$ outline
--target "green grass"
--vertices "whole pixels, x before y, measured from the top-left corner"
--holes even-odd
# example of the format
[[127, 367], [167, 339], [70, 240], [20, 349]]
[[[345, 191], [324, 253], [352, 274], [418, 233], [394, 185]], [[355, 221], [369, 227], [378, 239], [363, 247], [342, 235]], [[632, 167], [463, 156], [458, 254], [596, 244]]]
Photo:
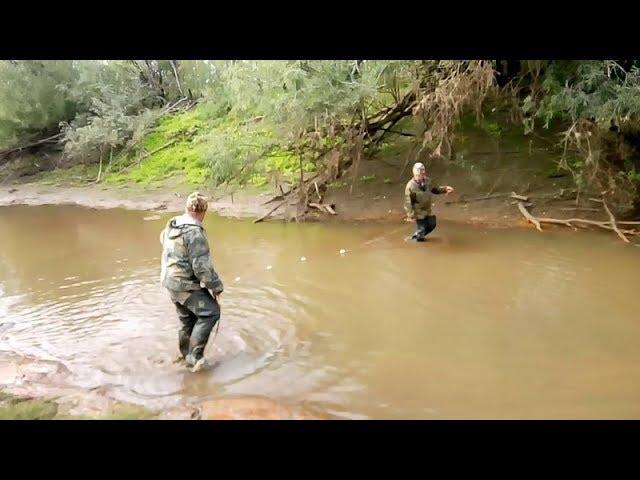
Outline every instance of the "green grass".
[[[199, 107], [187, 112], [171, 115], [161, 118], [157, 126], [143, 138], [142, 145], [146, 154], [153, 153], [140, 160], [145, 154], [141, 152], [126, 157], [121, 154], [114, 157], [112, 171], [105, 175], [105, 182], [113, 184], [133, 183], [147, 185], [153, 185], [173, 176], [181, 176], [186, 183], [192, 185], [201, 185], [208, 180], [210, 171], [204, 159], [204, 154], [207, 148], [202, 134], [210, 129], [216, 123], [206, 117], [206, 111]], [[125, 171], [120, 171], [128, 166]], [[173, 141], [171, 145], [165, 146]]]
[[172, 145], [157, 152], [141, 161], [140, 164], [123, 173], [107, 174], [104, 182], [111, 183], [122, 183], [129, 182], [145, 184], [150, 184], [180, 174], [184, 177], [187, 183], [194, 184], [204, 183], [208, 177], [208, 169], [201, 154], [205, 147], [204, 145], [194, 145], [189, 141], [178, 141]]
[[[132, 183], [146, 185], [173, 177], [178, 177], [185, 183], [193, 186], [205, 184], [213, 179], [212, 162], [224, 169], [226, 164], [235, 161], [233, 157], [229, 159], [221, 158], [221, 153], [216, 143], [221, 138], [239, 140], [240, 128], [239, 122], [230, 116], [214, 119], [208, 118], [205, 106], [201, 106], [192, 111], [169, 116], [162, 119], [156, 128], [146, 135], [142, 141], [145, 152], [155, 152], [136, 164], [138, 160], [134, 155], [126, 159], [119, 155], [114, 161], [114, 171], [121, 170], [128, 165], [134, 165], [120, 173], [110, 173], [104, 178], [107, 183], [119, 184]], [[262, 186], [268, 183], [270, 175], [278, 172], [292, 178], [299, 168], [299, 158], [291, 153], [279, 151], [256, 161], [254, 175], [248, 181], [257, 186]], [[306, 171], [312, 171], [313, 165], [305, 161], [302, 168]], [[257, 132], [259, 138], [268, 138], [269, 132]], [[166, 146], [171, 140], [176, 143]], [[252, 143], [249, 138], [246, 143]]]
[[[185, 184], [191, 186], [199, 186], [214, 182], [230, 181], [230, 177], [238, 171], [245, 157], [256, 164], [244, 170], [244, 180], [255, 186], [261, 187], [267, 184], [276, 176], [291, 180], [299, 178], [300, 156], [287, 151], [276, 151], [262, 158], [252, 160], [252, 155], [267, 148], [273, 132], [258, 125], [249, 129], [231, 114], [216, 118], [205, 103], [191, 110], [162, 117], [154, 128], [144, 136], [133, 150], [114, 152], [112, 160], [104, 159], [101, 182], [106, 186], [141, 186], [145, 188], [157, 188], [171, 180], [171, 184]], [[79, 164], [74, 166], [40, 174], [34, 179], [44, 185], [84, 185], [98, 177], [98, 164], [87, 165]], [[312, 172], [316, 167], [305, 158], [302, 165], [304, 172]]]
[[77, 185], [86, 185], [89, 180], [95, 180], [97, 177], [99, 166], [97, 165], [91, 165], [77, 164], [66, 168], [58, 168], [54, 170], [38, 174], [35, 180], [40, 184], [45, 185], [66, 185], [70, 186]]
[[47, 420], [55, 417], [58, 409], [56, 404], [49, 401], [36, 399], [24, 400], [4, 395], [0, 404], [0, 420]]
[[155, 417], [156, 413], [149, 410], [143, 407], [135, 405], [116, 404], [107, 415], [101, 418], [105, 420], [140, 420], [149, 419]]
[[[258, 173], [253, 174], [250, 180], [251, 183], [257, 186], [262, 186], [267, 184], [275, 175], [281, 176], [290, 181], [295, 181], [299, 179], [300, 171], [300, 156], [291, 152], [283, 151], [275, 151], [264, 157], [257, 162], [255, 167]], [[315, 171], [315, 165], [307, 159], [302, 159], [302, 170], [306, 173]]]
[[[82, 420], [96, 418], [86, 415], [58, 415], [58, 407], [56, 403], [50, 400], [44, 399], [24, 399], [0, 392], [0, 420], [48, 420], [53, 419]], [[157, 413], [137, 405], [120, 403], [115, 403], [107, 414], [97, 418], [108, 420], [138, 420], [154, 418]]]

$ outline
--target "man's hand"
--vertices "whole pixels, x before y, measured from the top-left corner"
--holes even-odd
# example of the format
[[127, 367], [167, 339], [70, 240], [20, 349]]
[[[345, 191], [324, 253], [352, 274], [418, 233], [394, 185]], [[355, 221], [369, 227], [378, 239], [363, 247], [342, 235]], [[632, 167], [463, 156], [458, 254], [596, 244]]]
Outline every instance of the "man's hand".
[[411, 223], [415, 221], [415, 218], [411, 216], [406, 216], [404, 219], [405, 222], [409, 222]]
[[446, 186], [445, 189], [447, 194], [448, 194], [454, 191], [454, 188], [450, 186]]

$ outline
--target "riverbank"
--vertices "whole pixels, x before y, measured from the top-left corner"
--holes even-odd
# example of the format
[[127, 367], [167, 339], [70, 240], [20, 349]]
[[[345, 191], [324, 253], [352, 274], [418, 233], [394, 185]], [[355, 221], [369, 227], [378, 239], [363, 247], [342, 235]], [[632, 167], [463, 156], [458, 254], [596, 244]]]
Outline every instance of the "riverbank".
[[[102, 209], [120, 208], [153, 212], [182, 212], [187, 194], [197, 189], [210, 197], [210, 211], [224, 217], [257, 218], [271, 211], [278, 202], [266, 203], [278, 194], [272, 188], [240, 187], [216, 187], [205, 184], [192, 186], [174, 182], [148, 187], [137, 185], [82, 184], [61, 182], [51, 184], [42, 180], [48, 178], [46, 172], [37, 176], [29, 177], [0, 186], [0, 206], [21, 205], [77, 205], [89, 208]], [[517, 202], [510, 197], [511, 191], [529, 197], [535, 213], [541, 216], [569, 217], [582, 216], [587, 210], [589, 218], [606, 219], [597, 209], [576, 205], [569, 178], [546, 178], [543, 173], [537, 175], [508, 167], [494, 172], [486, 172], [483, 176], [495, 178], [492, 185], [477, 185], [478, 176], [472, 177], [449, 166], [438, 165], [433, 169], [437, 179], [443, 179], [439, 183], [453, 185], [457, 190], [449, 195], [434, 196], [434, 212], [440, 220], [498, 228], [521, 227], [528, 224], [517, 208]], [[403, 166], [388, 162], [366, 162], [342, 181], [328, 188], [324, 203], [335, 205], [336, 216], [310, 211], [306, 221], [402, 223], [404, 218], [403, 193], [408, 174], [402, 171]], [[294, 219], [295, 207], [285, 205], [270, 215], [269, 220], [290, 221]], [[524, 173], [529, 174], [527, 182], [523, 177]], [[398, 172], [405, 174], [399, 179]], [[487, 184], [485, 178], [479, 183]]]
[[[526, 136], [516, 129], [490, 123], [461, 127], [454, 146], [455, 152], [453, 159], [422, 159], [434, 183], [455, 186], [455, 193], [434, 197], [434, 212], [440, 220], [499, 228], [528, 226], [527, 222], [510, 196], [512, 192], [529, 198], [529, 208], [534, 215], [559, 218], [581, 217], [606, 221], [606, 214], [588, 200], [590, 193], [583, 191], [579, 203], [572, 177], [566, 172], [558, 171], [559, 152], [553, 138]], [[56, 168], [55, 153], [15, 159], [12, 166], [5, 165], [0, 188], [0, 205], [53, 205], [70, 204], [93, 208], [122, 208], [147, 211], [182, 212], [186, 195], [197, 189], [210, 197], [210, 211], [226, 217], [257, 218], [269, 213], [281, 200], [269, 201], [281, 193], [278, 183], [286, 190], [298, 179], [289, 172], [266, 171], [243, 185], [231, 181], [220, 187], [208, 182], [200, 164], [178, 161], [185, 155], [195, 153], [193, 145], [184, 151], [172, 151], [173, 146], [146, 159], [120, 175], [107, 172], [97, 184], [98, 165], [80, 163], [64, 168]], [[370, 222], [401, 223], [404, 219], [404, 188], [411, 175], [411, 163], [416, 160], [416, 143], [403, 137], [383, 146], [374, 154], [355, 163], [339, 180], [329, 185], [322, 203], [334, 205], [335, 215], [320, 212], [312, 208], [305, 221]], [[296, 197], [288, 204], [283, 205], [269, 215], [268, 220], [295, 221]], [[184, 127], [178, 117], [168, 120], [151, 135], [174, 133]], [[417, 128], [404, 127], [417, 135]], [[22, 164], [29, 166], [27, 170], [18, 168]]]
[[266, 397], [254, 396], [239, 396], [205, 399], [196, 403], [188, 403], [159, 411], [111, 398], [103, 387], [99, 387], [87, 390], [73, 385], [71, 372], [60, 362], [21, 356], [10, 353], [0, 353], [0, 420], [69, 420], [90, 419], [113, 420], [141, 420], [145, 419], [168, 420], [261, 420], [316, 420], [329, 418], [328, 416], [304, 407], [285, 404]]

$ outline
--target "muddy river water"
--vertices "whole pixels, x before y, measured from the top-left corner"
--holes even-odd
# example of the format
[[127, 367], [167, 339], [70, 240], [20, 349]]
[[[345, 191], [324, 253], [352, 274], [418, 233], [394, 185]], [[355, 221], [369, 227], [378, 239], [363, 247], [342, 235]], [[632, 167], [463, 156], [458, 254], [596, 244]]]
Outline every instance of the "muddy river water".
[[254, 223], [211, 215], [205, 220], [217, 268], [225, 284], [220, 331], [205, 351], [213, 368], [195, 375], [172, 363], [177, 353], [177, 319], [172, 305], [159, 285], [159, 232], [171, 215], [125, 210], [95, 210], [71, 206], [11, 207], [0, 207], [0, 350], [61, 361], [72, 371], [75, 384], [87, 388], [101, 386], [115, 398], [155, 408], [168, 408], [189, 401], [236, 394], [261, 395], [310, 406], [343, 418], [410, 419], [486, 418], [640, 418], [640, 313], [638, 308], [640, 248], [623, 244], [613, 235], [565, 230], [493, 230], [441, 222], [429, 242], [418, 244], [404, 241], [412, 225]]

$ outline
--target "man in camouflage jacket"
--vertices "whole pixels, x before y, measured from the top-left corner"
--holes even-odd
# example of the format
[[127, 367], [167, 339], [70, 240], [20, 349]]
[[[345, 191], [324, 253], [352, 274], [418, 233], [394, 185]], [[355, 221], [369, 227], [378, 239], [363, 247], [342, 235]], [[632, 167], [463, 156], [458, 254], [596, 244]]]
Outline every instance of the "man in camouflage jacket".
[[175, 306], [181, 325], [179, 332], [179, 348], [181, 355], [180, 360], [184, 360], [193, 371], [198, 371], [206, 367], [206, 362], [203, 356], [211, 331], [220, 318], [220, 308], [218, 300], [224, 289], [223, 284], [213, 266], [206, 232], [202, 224], [208, 207], [207, 198], [195, 191], [187, 199], [185, 213], [171, 219], [161, 233], [160, 238], [163, 249], [161, 264], [161, 282]]
[[422, 163], [416, 163], [413, 168], [413, 177], [407, 184], [405, 190], [405, 202], [404, 207], [409, 221], [415, 220], [417, 229], [411, 239], [418, 241], [424, 241], [426, 235], [435, 229], [436, 225], [436, 217], [432, 213], [432, 199], [431, 194], [438, 194], [449, 193], [455, 190], [450, 186], [442, 186], [432, 187], [430, 181], [426, 175], [426, 169]]

